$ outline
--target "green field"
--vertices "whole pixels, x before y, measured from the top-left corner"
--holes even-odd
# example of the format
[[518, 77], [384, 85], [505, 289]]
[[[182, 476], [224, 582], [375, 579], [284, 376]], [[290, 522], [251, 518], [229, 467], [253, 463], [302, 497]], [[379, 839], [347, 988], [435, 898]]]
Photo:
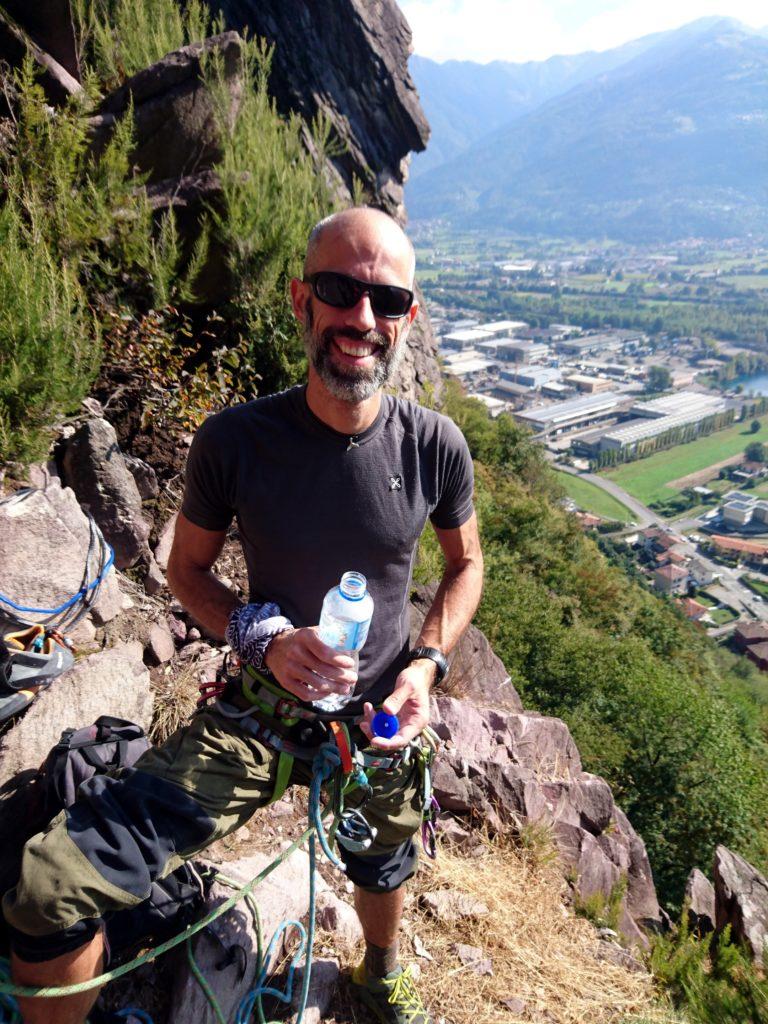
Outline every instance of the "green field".
[[665, 486], [671, 481], [705, 469], [741, 452], [752, 441], [768, 442], [768, 421], [763, 419], [760, 431], [754, 434], [749, 433], [749, 424], [738, 423], [708, 436], [602, 472], [630, 494], [645, 504], [671, 497], [678, 489]]
[[745, 575], [741, 577], [741, 581], [750, 589], [759, 596], [767, 600], [768, 600], [768, 583], [765, 582], [757, 578]]
[[713, 622], [718, 626], [722, 626], [734, 621], [738, 616], [732, 609], [725, 607], [717, 608], [710, 611], [709, 615]]
[[631, 512], [627, 507], [592, 483], [564, 472], [557, 472], [558, 479], [569, 497], [573, 499], [581, 510], [592, 513], [606, 519], [624, 522], [630, 521], [632, 516]]

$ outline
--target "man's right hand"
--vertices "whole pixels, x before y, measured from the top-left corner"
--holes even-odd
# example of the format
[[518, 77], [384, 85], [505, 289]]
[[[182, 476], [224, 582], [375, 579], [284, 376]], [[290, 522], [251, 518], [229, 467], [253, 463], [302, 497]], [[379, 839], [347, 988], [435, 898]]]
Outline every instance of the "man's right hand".
[[357, 681], [353, 658], [329, 647], [320, 640], [317, 627], [304, 627], [278, 634], [270, 643], [266, 653], [266, 665], [284, 689], [306, 702], [321, 699], [331, 693], [350, 693]]

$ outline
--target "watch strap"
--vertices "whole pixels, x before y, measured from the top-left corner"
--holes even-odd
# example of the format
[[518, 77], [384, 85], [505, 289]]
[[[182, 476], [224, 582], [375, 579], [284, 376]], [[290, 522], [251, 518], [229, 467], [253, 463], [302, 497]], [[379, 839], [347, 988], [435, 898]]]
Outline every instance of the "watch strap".
[[440, 683], [445, 677], [448, 671], [449, 666], [446, 657], [439, 649], [425, 646], [420, 646], [411, 650], [408, 655], [408, 663], [420, 659], [425, 658], [433, 661], [437, 668], [436, 683]]

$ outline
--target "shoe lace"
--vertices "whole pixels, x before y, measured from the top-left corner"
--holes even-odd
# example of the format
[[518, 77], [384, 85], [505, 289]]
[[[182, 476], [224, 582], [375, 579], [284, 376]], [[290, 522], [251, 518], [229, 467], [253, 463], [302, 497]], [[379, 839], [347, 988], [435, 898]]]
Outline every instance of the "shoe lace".
[[410, 967], [406, 967], [396, 978], [393, 983], [392, 990], [387, 1001], [401, 1010], [406, 1015], [406, 1020], [411, 1021], [419, 1014], [424, 1014], [424, 1007], [413, 982]]

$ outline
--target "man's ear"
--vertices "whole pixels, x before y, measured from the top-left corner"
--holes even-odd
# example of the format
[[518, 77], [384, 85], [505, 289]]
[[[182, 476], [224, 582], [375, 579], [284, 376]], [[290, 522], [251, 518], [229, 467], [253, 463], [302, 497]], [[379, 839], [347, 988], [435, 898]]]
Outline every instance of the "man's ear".
[[420, 307], [418, 302], [414, 301], [407, 315], [408, 317], [408, 322], [409, 326], [413, 323], [418, 313]]
[[305, 282], [297, 278], [292, 278], [290, 282], [290, 295], [293, 312], [298, 321], [304, 325], [307, 321], [307, 302], [310, 290], [309, 285]]

